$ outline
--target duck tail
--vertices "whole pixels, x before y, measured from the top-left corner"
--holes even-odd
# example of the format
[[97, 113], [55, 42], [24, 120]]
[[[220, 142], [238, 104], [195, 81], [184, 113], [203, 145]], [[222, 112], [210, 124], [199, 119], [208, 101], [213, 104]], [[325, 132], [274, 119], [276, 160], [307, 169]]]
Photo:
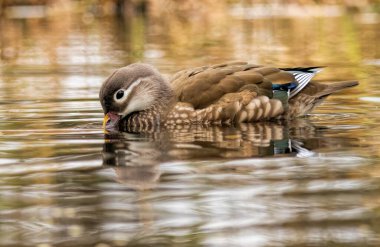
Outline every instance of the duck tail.
[[293, 98], [289, 102], [289, 107], [285, 117], [292, 118], [296, 117], [303, 116], [309, 113], [316, 107], [321, 104], [324, 100], [329, 95], [350, 87], [353, 87], [359, 84], [358, 81], [342, 81], [340, 82], [334, 82], [329, 84], [325, 83], [311, 82], [303, 89], [302, 93], [298, 94]]
[[[327, 84], [327, 87], [322, 90], [314, 95], [313, 96], [317, 98], [322, 98], [334, 93], [342, 90], [347, 88], [356, 86], [359, 84], [358, 81], [357, 81], [351, 80], [353, 81], [344, 81], [336, 82], [329, 84]], [[326, 85], [325, 83], [324, 85]]]

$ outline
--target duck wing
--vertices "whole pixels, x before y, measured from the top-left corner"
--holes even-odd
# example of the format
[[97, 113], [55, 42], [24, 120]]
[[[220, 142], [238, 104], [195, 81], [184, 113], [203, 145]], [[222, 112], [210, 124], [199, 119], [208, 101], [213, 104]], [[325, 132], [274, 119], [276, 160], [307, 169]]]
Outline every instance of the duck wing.
[[290, 73], [293, 74], [298, 84], [295, 88], [291, 90], [289, 97], [290, 98], [291, 98], [298, 94], [302, 89], [306, 87], [314, 76], [321, 71], [322, 71], [323, 67], [299, 67], [295, 68], [282, 68], [280, 69]]
[[270, 98], [273, 96], [272, 87], [274, 84], [283, 85], [297, 81], [292, 73], [276, 68], [250, 64], [245, 62], [234, 62], [210, 66], [206, 66], [184, 70], [177, 72], [171, 80], [171, 84], [174, 91], [179, 102], [184, 102], [189, 103], [196, 109], [202, 109], [216, 102], [225, 95], [231, 93], [236, 93], [235, 97], [239, 97], [239, 92], [248, 91], [256, 93], [256, 96], [266, 96]]

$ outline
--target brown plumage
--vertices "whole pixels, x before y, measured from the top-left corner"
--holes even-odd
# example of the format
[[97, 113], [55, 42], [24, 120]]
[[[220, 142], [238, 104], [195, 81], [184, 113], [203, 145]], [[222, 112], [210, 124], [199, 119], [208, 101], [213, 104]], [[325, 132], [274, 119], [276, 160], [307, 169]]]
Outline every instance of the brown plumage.
[[[241, 122], [250, 122], [282, 118], [292, 118], [307, 114], [319, 104], [329, 95], [345, 88], [357, 85], [357, 81], [340, 82], [329, 84], [323, 84], [309, 81], [320, 68], [303, 68], [283, 69], [249, 64], [244, 62], [236, 62], [210, 66], [206, 66], [184, 70], [177, 72], [169, 82], [164, 79], [156, 69], [146, 64], [133, 64], [116, 70], [102, 85], [99, 96], [105, 115], [105, 129], [111, 129], [115, 128], [130, 131], [152, 130], [163, 126], [197, 124], [229, 124]], [[289, 100], [279, 98], [272, 92], [285, 92], [291, 91]]]
[[324, 84], [315, 82], [311, 82], [298, 94], [289, 100], [289, 108], [285, 116], [287, 118], [293, 118], [303, 116], [310, 112], [316, 107], [322, 103], [325, 98], [331, 94], [342, 90], [346, 88], [351, 87], [358, 85], [358, 81], [343, 81], [341, 82], [336, 82], [329, 84]]

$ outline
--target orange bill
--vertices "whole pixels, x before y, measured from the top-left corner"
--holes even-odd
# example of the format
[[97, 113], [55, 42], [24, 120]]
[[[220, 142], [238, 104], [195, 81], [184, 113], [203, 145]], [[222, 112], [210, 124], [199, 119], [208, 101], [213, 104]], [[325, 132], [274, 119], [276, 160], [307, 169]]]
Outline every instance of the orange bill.
[[103, 122], [103, 126], [102, 124], [103, 129], [105, 129], [108, 121], [110, 120], [110, 118], [108, 114], [107, 113], [104, 117]]
[[109, 112], [104, 116], [103, 123], [103, 129], [107, 131], [117, 131], [119, 128], [119, 122], [121, 118], [121, 116], [114, 112]]

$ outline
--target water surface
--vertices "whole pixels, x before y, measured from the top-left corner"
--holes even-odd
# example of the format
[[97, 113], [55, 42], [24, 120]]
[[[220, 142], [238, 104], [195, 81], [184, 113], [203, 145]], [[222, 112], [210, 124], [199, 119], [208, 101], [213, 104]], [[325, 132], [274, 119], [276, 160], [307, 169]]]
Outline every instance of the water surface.
[[[380, 140], [380, 80], [379, 15], [371, 12], [351, 12], [341, 7], [327, 7], [322, 14], [313, 8], [308, 16], [290, 7], [280, 16], [275, 8], [262, 12], [263, 5], [227, 5], [221, 2], [211, 6], [206, 4], [200, 11], [174, 6], [165, 7], [153, 5], [145, 17], [140, 15], [124, 20], [113, 17], [99, 17], [91, 12], [65, 13], [34, 18], [4, 18], [1, 23], [0, 114], [0, 246], [171, 246], [380, 246], [380, 240]], [[361, 85], [331, 97], [310, 116], [287, 123], [244, 124], [228, 127], [179, 127], [174, 130], [147, 134], [120, 133], [105, 135], [101, 128], [103, 114], [97, 97], [100, 84], [113, 69], [138, 61], [151, 63], [167, 76], [183, 68], [232, 60], [241, 60], [284, 67], [321, 65], [329, 66], [315, 79], [325, 81], [358, 79]]]

